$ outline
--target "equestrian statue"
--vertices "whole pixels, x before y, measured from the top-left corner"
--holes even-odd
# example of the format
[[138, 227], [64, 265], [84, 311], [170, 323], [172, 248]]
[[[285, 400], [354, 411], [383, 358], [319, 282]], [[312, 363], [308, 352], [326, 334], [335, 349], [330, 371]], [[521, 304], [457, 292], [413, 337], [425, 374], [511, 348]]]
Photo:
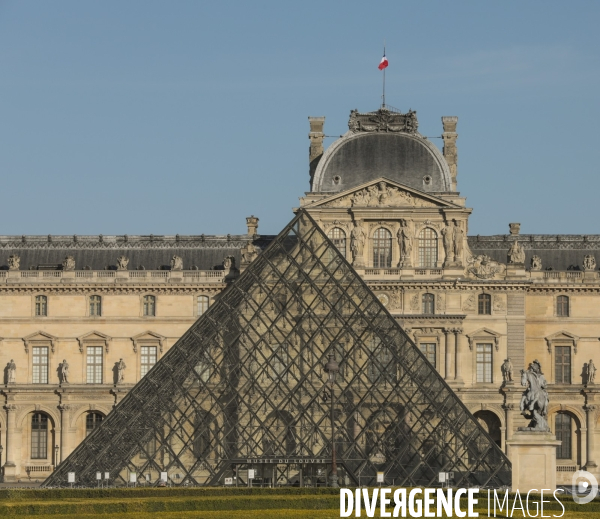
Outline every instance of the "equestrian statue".
[[526, 387], [521, 400], [520, 405], [521, 414], [531, 420], [528, 427], [518, 429], [524, 431], [531, 431], [550, 432], [547, 420], [549, 398], [547, 391], [547, 382], [541, 370], [541, 365], [537, 359], [529, 364], [528, 370], [521, 370], [521, 385]]

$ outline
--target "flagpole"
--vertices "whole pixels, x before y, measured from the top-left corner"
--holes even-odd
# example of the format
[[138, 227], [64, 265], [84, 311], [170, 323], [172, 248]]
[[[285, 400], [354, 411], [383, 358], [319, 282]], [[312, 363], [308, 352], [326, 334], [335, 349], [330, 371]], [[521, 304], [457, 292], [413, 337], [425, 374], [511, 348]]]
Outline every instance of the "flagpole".
[[[382, 108], [385, 108], [385, 68], [383, 70], [383, 85], [382, 104]], [[385, 55], [385, 41], [384, 39], [384, 57]]]

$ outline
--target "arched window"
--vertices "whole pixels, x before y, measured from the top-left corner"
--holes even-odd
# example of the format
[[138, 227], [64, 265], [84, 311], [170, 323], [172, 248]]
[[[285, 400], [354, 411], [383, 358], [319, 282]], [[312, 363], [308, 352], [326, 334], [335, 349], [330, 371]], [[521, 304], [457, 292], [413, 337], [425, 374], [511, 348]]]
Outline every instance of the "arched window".
[[435, 295], [427, 293], [422, 295], [422, 314], [435, 314]]
[[143, 316], [155, 316], [156, 308], [156, 300], [155, 296], [150, 295], [146, 295], [143, 299]]
[[572, 459], [572, 419], [570, 415], [566, 413], [560, 413], [556, 415], [555, 422], [555, 431], [556, 439], [562, 442], [560, 446], [557, 447], [557, 459]]
[[32, 415], [31, 430], [31, 459], [47, 459], [48, 431], [48, 416], [42, 413], [35, 413]]
[[335, 227], [328, 232], [328, 237], [333, 243], [343, 257], [346, 257], [346, 234], [340, 227]]
[[199, 295], [201, 296], [197, 296], [197, 315], [199, 316], [206, 312], [208, 310], [209, 304], [209, 297], [204, 295]]
[[105, 417], [102, 414], [93, 412], [87, 414], [86, 419], [86, 437], [97, 427], [98, 427]]
[[48, 306], [47, 301], [47, 297], [43, 295], [38, 295], [35, 299], [35, 315], [38, 316], [47, 316]]
[[392, 237], [390, 232], [384, 228], [379, 228], [374, 232], [372, 241], [373, 245], [373, 268], [390, 268], [392, 260]]
[[566, 296], [562, 295], [557, 297], [557, 304], [556, 315], [560, 317], [568, 317], [569, 315], [569, 298]]
[[432, 228], [424, 228], [419, 234], [419, 267], [434, 268], [437, 266], [438, 255], [437, 234]]
[[480, 294], [478, 297], [478, 314], [483, 315], [491, 315], [491, 295], [485, 294]]
[[90, 316], [100, 316], [102, 315], [101, 300], [101, 296], [97, 295], [93, 295], [89, 297], [90, 311]]

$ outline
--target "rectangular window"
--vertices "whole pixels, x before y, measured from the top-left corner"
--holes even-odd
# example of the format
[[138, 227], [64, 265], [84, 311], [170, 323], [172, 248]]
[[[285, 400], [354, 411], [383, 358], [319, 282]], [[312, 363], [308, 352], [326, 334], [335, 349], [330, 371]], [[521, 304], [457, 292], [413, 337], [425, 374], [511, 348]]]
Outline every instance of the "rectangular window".
[[571, 384], [571, 347], [567, 346], [555, 346], [555, 383], [560, 384]]
[[434, 367], [436, 367], [436, 343], [422, 343], [418, 345], [420, 349], [423, 352], [427, 359], [432, 365]]
[[209, 297], [207, 296], [198, 296], [197, 299], [197, 315], [199, 316], [206, 312], [208, 310], [209, 304]]
[[32, 351], [33, 367], [33, 378], [32, 382], [35, 384], [48, 384], [48, 347], [33, 347]]
[[87, 384], [102, 384], [103, 358], [102, 346], [87, 346], [87, 353], [86, 365], [87, 371]]
[[556, 455], [557, 459], [565, 459], [570, 460], [572, 456], [572, 452], [571, 448], [572, 444], [572, 422], [571, 418], [568, 414], [560, 413], [556, 415], [555, 424], [555, 432], [557, 440], [561, 441], [561, 445], [557, 447], [557, 453]]
[[144, 377], [152, 367], [156, 364], [157, 358], [157, 347], [153, 346], [141, 346], [141, 377]]
[[477, 344], [476, 349], [476, 365], [477, 383], [492, 383], [492, 344]]
[[47, 297], [45, 296], [36, 296], [35, 301], [35, 315], [38, 316], [47, 316], [48, 305], [47, 304]]

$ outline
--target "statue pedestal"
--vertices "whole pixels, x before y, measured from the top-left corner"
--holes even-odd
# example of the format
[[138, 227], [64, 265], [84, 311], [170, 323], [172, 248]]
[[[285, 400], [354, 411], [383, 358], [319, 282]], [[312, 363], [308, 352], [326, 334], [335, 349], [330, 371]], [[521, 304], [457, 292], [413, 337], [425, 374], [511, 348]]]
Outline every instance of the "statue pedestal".
[[506, 278], [515, 278], [526, 279], [527, 275], [523, 264], [508, 264], [506, 271]]
[[549, 489], [554, 491], [556, 487], [556, 447], [561, 444], [552, 433], [536, 431], [519, 431], [513, 434], [512, 438], [505, 443], [509, 446], [509, 458], [512, 464], [512, 491], [520, 490], [521, 495], [531, 490]]
[[3, 467], [2, 474], [3, 477], [1, 482], [6, 483], [17, 482], [18, 478], [17, 468], [15, 464], [11, 462], [6, 462]]
[[444, 266], [443, 275], [443, 279], [459, 279], [465, 277], [465, 271], [463, 267], [462, 267], [460, 263], [454, 263], [448, 266]]

